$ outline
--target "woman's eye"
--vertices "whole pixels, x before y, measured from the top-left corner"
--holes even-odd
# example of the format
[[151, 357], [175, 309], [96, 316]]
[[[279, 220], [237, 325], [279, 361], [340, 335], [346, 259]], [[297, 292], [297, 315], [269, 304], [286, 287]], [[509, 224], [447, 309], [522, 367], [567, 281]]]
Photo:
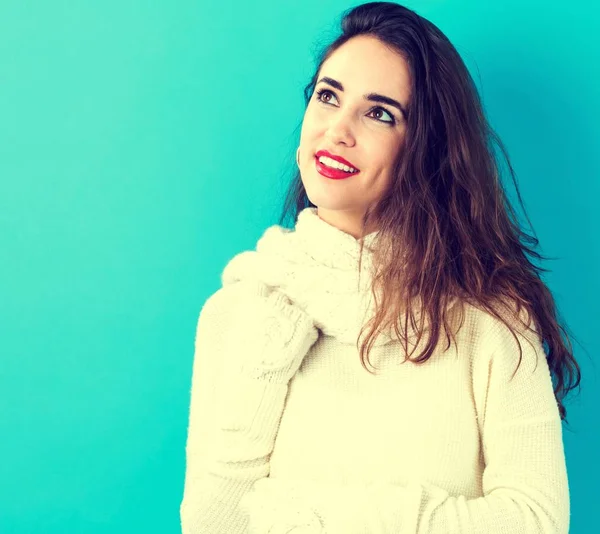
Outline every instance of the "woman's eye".
[[[371, 110], [370, 113], [378, 112], [382, 112], [386, 114], [390, 117], [390, 120], [383, 120], [376, 118], [377, 121], [387, 123], [391, 125], [395, 125], [395, 119], [388, 111], [381, 107], [376, 107]], [[329, 104], [329, 101], [323, 100], [321, 97], [322, 95], [327, 94], [334, 96], [336, 95], [332, 91], [325, 89], [321, 89], [323, 90], [317, 91], [317, 100], [322, 103]]]
[[325, 101], [321, 99], [321, 95], [326, 94], [334, 95], [333, 94], [331, 91], [324, 89], [317, 92], [318, 98], [319, 101], [324, 102], [326, 102]]

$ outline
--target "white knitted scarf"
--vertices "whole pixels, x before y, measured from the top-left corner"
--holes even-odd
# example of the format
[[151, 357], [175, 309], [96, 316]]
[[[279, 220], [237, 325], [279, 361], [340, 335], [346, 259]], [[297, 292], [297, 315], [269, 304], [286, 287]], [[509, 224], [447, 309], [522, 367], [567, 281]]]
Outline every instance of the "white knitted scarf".
[[[300, 212], [294, 230], [275, 225], [268, 228], [257, 242], [256, 250], [242, 252], [233, 257], [222, 273], [223, 286], [243, 280], [258, 280], [283, 292], [290, 300], [308, 313], [313, 319], [317, 327], [326, 335], [332, 336], [344, 343], [356, 344], [361, 327], [374, 313], [374, 301], [371, 294], [372, 268], [371, 245], [378, 232], [373, 232], [364, 237], [362, 268], [359, 287], [358, 264], [360, 244], [356, 238], [319, 218], [316, 207], [307, 207]], [[389, 331], [378, 335], [374, 345], [386, 344], [394, 340]]]

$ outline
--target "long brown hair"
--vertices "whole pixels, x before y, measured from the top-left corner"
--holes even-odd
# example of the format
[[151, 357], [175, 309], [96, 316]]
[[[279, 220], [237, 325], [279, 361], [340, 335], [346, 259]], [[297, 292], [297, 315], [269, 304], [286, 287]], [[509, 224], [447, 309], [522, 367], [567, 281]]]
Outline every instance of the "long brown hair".
[[[377, 334], [392, 324], [397, 336], [407, 342], [408, 316], [421, 341], [425, 319], [431, 325], [429, 340], [414, 362], [423, 363], [429, 359], [439, 342], [441, 325], [449, 332], [448, 305], [453, 296], [484, 309], [502, 321], [515, 337], [515, 321], [499, 309], [510, 310], [522, 325], [531, 330], [520, 318], [525, 310], [535, 321], [534, 327], [544, 343], [561, 420], [566, 420], [566, 409], [562, 402], [566, 394], [580, 383], [581, 375], [566, 328], [560, 324], [556, 304], [550, 291], [539, 275], [549, 270], [535, 266], [526, 256], [549, 259], [534, 250], [540, 241], [522, 230], [504, 191], [492, 142], [496, 142], [506, 159], [521, 207], [525, 210], [505, 146], [486, 120], [475, 84], [456, 49], [436, 26], [409, 9], [392, 2], [371, 2], [353, 8], [344, 15], [341, 22], [342, 34], [319, 55], [315, 73], [304, 89], [305, 106], [309, 104], [323, 62], [346, 41], [358, 35], [371, 35], [398, 51], [409, 64], [412, 82], [405, 147], [395, 164], [391, 187], [375, 206], [369, 207], [363, 218], [363, 230], [374, 226], [379, 230], [373, 253], [374, 274], [372, 289], [376, 304], [376, 315], [364, 326], [360, 336], [371, 325], [366, 340], [360, 347], [361, 364], [368, 371], [365, 363]], [[295, 170], [284, 203], [280, 224], [288, 217], [294, 222], [302, 209], [314, 205], [308, 198], [299, 171]], [[417, 326], [411, 302], [417, 297], [421, 304], [421, 322]], [[403, 334], [399, 331], [397, 320], [403, 311], [405, 317]], [[376, 287], [382, 292], [382, 301], [378, 303]], [[363, 242], [359, 239], [362, 258]]]

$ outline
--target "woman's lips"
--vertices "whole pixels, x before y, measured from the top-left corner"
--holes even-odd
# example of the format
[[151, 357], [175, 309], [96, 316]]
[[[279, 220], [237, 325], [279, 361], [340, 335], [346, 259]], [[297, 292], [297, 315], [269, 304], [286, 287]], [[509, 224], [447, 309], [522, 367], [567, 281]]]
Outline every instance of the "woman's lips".
[[335, 169], [327, 166], [320, 162], [316, 156], [315, 157], [316, 167], [318, 172], [322, 175], [328, 178], [335, 179], [343, 179], [359, 174], [360, 171], [350, 173], [339, 169]]

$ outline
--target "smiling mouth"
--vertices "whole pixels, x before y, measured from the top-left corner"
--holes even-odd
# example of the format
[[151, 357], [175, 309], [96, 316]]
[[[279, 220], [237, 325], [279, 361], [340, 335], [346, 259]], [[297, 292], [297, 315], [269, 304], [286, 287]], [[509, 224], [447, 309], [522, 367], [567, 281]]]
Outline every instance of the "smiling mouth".
[[315, 155], [315, 162], [317, 171], [322, 175], [328, 178], [333, 179], [343, 179], [351, 177], [356, 175], [360, 173], [359, 169], [355, 172], [348, 172], [341, 169], [330, 167], [320, 162], [318, 158]]

